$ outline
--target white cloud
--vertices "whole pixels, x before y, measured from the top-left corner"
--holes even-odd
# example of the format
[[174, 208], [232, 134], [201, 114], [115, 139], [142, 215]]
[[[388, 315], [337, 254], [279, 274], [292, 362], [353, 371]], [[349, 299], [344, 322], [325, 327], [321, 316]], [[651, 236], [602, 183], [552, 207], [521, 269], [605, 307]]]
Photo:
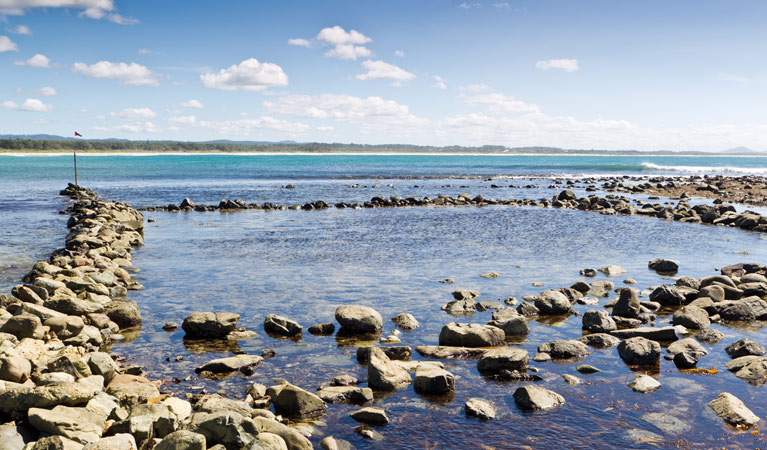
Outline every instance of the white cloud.
[[493, 3], [493, 6], [499, 9], [503, 9], [510, 10], [511, 8], [509, 2], [501, 2], [497, 3]]
[[0, 14], [9, 15], [21, 15], [25, 14], [27, 10], [37, 8], [66, 8], [83, 9], [79, 15], [93, 19], [105, 19], [120, 24], [134, 24], [139, 22], [136, 19], [123, 17], [115, 12], [114, 0], [0, 0]]
[[81, 62], [75, 62], [73, 68], [74, 72], [79, 73], [87, 77], [94, 78], [101, 78], [116, 79], [122, 84], [138, 86], [159, 86], [158, 75], [146, 67], [136, 63], [113, 62], [105, 61], [100, 61], [92, 65], [88, 65]]
[[42, 88], [41, 87], [40, 91], [40, 95], [48, 97], [49, 96], [54, 96], [58, 94], [58, 91], [54, 88], [50, 86], [46, 86]]
[[305, 47], [309, 48], [311, 47], [311, 43], [309, 40], [300, 38], [297, 38], [293, 39], [289, 39], [287, 44], [291, 45]]
[[507, 96], [503, 94], [494, 92], [487, 93], [479, 93], [472, 95], [461, 95], [460, 97], [465, 104], [483, 106], [487, 107], [489, 112], [497, 114], [508, 113], [536, 113], [540, 112], [540, 108], [534, 104], [529, 104], [516, 99], [512, 96]]
[[325, 52], [325, 57], [332, 57], [340, 59], [353, 60], [363, 57], [368, 57], [372, 55], [371, 50], [366, 47], [349, 44], [340, 44]]
[[32, 34], [31, 30], [28, 26], [24, 25], [18, 25], [18, 26], [10, 30], [9, 31], [15, 34], [24, 35], [30, 35]]
[[183, 108], [192, 108], [201, 109], [205, 106], [202, 103], [195, 99], [191, 99], [183, 103], [182, 101], [179, 105], [179, 106]]
[[559, 69], [563, 70], [567, 72], [574, 72], [579, 70], [578, 63], [577, 59], [550, 59], [552, 60], [540, 61], [536, 62], [536, 67], [543, 70], [554, 69]]
[[441, 76], [434, 76], [435, 83], [431, 86], [432, 88], [443, 89], [443, 90], [448, 88], [444, 80]]
[[267, 116], [262, 116], [258, 118], [223, 121], [199, 121], [198, 126], [205, 128], [212, 129], [223, 135], [237, 135], [246, 136], [250, 134], [254, 131], [263, 130], [279, 131], [284, 133], [297, 134], [308, 130], [309, 126], [305, 124], [297, 122], [292, 122]]
[[358, 58], [372, 56], [372, 51], [363, 45], [372, 41], [372, 39], [355, 30], [350, 30], [348, 33], [344, 28], [337, 26], [323, 28], [315, 38], [322, 45], [329, 45], [334, 47], [325, 53], [325, 57], [332, 57], [340, 59], [350, 59], [355, 60]]
[[481, 5], [477, 2], [471, 2], [473, 3], [466, 2], [464, 2], [458, 5], [459, 8], [467, 10], [472, 8], [480, 6]]
[[190, 116], [178, 116], [169, 118], [168, 121], [169, 123], [180, 124], [195, 124], [197, 121], [196, 117], [192, 115], [188, 115]]
[[361, 80], [374, 80], [378, 79], [391, 80], [399, 83], [406, 82], [416, 77], [415, 75], [400, 68], [400, 67], [378, 60], [379, 61], [367, 60], [362, 63], [363, 68], [367, 69], [369, 72], [362, 74], [358, 74], [356, 77]]
[[206, 73], [201, 75], [201, 80], [205, 86], [212, 89], [231, 90], [243, 90], [260, 91], [272, 86], [286, 86], [288, 83], [288, 77], [279, 65], [272, 63], [262, 63], [253, 57], [238, 64], [233, 65], [226, 69], [222, 69], [217, 73]]
[[49, 68], [51, 67], [49, 58], [42, 54], [36, 54], [25, 61], [16, 61], [14, 64], [18, 66], [26, 66], [38, 68]]
[[157, 117], [157, 114], [149, 108], [128, 108], [118, 112], [111, 112], [110, 116], [125, 120], [144, 120], [151, 119]]
[[405, 52], [401, 50], [396, 50], [394, 53], [395, 56], [400, 57], [405, 57]]
[[129, 124], [125, 124], [113, 127], [95, 126], [94, 125], [93, 130], [105, 132], [125, 132], [135, 134], [159, 133], [163, 131], [163, 129], [158, 127], [150, 121], [146, 121], [144, 122], [137, 122]]
[[12, 41], [9, 37], [5, 36], [0, 36], [0, 53], [8, 51], [18, 51], [18, 47], [17, 44]]
[[18, 104], [12, 101], [6, 101], [2, 103], [3, 108], [11, 110], [42, 112], [49, 111], [53, 109], [51, 105], [45, 104], [39, 99], [31, 98], [27, 98], [23, 104]]
[[138, 53], [142, 55], [149, 54], [153, 53], [152, 52], [150, 49], [146, 48], [142, 48], [138, 50]]

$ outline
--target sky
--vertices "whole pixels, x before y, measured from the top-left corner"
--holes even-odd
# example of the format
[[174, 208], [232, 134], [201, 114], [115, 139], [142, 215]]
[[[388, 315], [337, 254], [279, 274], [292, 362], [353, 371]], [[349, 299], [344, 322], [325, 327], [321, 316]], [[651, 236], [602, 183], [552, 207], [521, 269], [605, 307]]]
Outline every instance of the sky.
[[582, 149], [688, 150], [717, 151], [742, 146], [767, 152], [767, 2], [759, 0], [710, 1], [520, 0], [255, 1], [251, 0], [0, 0], [0, 134], [53, 134], [71, 137], [76, 130], [86, 138], [201, 141], [222, 139], [376, 144], [545, 146]]

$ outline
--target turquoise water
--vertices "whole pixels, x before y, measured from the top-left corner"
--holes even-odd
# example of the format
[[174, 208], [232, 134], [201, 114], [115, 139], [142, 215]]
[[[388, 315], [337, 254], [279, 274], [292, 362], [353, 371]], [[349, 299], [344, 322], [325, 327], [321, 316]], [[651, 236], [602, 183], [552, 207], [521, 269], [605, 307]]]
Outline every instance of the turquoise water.
[[[456, 288], [479, 289], [482, 301], [533, 295], [545, 289], [572, 285], [581, 268], [619, 264], [630, 272], [612, 279], [619, 287], [624, 277], [633, 277], [641, 290], [670, 280], [647, 269], [647, 261], [658, 256], [679, 260], [682, 275], [700, 277], [716, 273], [715, 267], [744, 261], [767, 262], [767, 243], [762, 235], [734, 229], [662, 221], [644, 217], [603, 216], [589, 212], [532, 208], [487, 207], [301, 211], [259, 211], [192, 213], [146, 212], [146, 245], [135, 252], [134, 259], [144, 291], [130, 294], [140, 305], [146, 323], [139, 332], [113, 350], [146, 367], [149, 378], [168, 380], [164, 388], [182, 395], [204, 389], [242, 399], [248, 382], [270, 383], [281, 377], [310, 390], [344, 372], [365, 380], [367, 371], [355, 361], [355, 349], [334, 338], [305, 335], [297, 342], [270, 338], [262, 329], [263, 319], [269, 312], [289, 316], [305, 326], [332, 320], [335, 306], [356, 303], [373, 306], [383, 314], [386, 332], [393, 330], [388, 318], [400, 312], [414, 313], [423, 327], [401, 336], [404, 345], [436, 344], [441, 325], [454, 320], [486, 324], [491, 312], [453, 318], [439, 309]], [[731, 430], [710, 414], [705, 404], [725, 389], [739, 397], [760, 417], [767, 416], [767, 402], [762, 389], [740, 381], [722, 367], [728, 359], [723, 347], [743, 336], [765, 343], [765, 331], [713, 326], [728, 334], [698, 365], [721, 370], [715, 377], [680, 373], [669, 361], [662, 361], [658, 378], [664, 386], [653, 395], [638, 395], [625, 386], [635, 375], [612, 350], [595, 350], [583, 361], [604, 371], [590, 376], [576, 374], [574, 363], [536, 363], [544, 385], [566, 397], [567, 406], [546, 414], [527, 414], [517, 410], [510, 395], [519, 384], [498, 382], [481, 377], [474, 361], [443, 361], [457, 377], [454, 398], [426, 398], [410, 388], [377, 398], [376, 405], [385, 408], [393, 423], [378, 429], [386, 438], [379, 443], [364, 440], [353, 432], [352, 405], [332, 405], [311, 438], [316, 446], [324, 434], [350, 440], [358, 448], [667, 448], [675, 446], [744, 448], [765, 447], [760, 437]], [[216, 203], [223, 198], [240, 198], [249, 202], [365, 201], [376, 195], [427, 196], [468, 194], [496, 198], [549, 198], [563, 188], [549, 178], [580, 175], [755, 174], [767, 172], [767, 158], [677, 157], [472, 156], [284, 155], [87, 156], [78, 156], [80, 184], [94, 189], [106, 199], [125, 201], [137, 207], [178, 203], [186, 196], [199, 203]], [[57, 214], [67, 203], [57, 194], [72, 177], [71, 155], [24, 157], [0, 155], [0, 293], [7, 292], [36, 261], [64, 244], [66, 216]], [[241, 313], [241, 325], [258, 333], [259, 337], [239, 342], [239, 349], [253, 354], [270, 347], [278, 356], [265, 362], [252, 378], [234, 377], [216, 382], [194, 379], [176, 384], [169, 380], [187, 378], [200, 363], [229, 353], [224, 351], [202, 352], [184, 345], [181, 332], [168, 333], [160, 329], [166, 321], [180, 322], [192, 311], [211, 310]], [[533, 354], [541, 342], [581, 336], [579, 315], [565, 320], [532, 320], [529, 338], [515, 344]], [[485, 424], [464, 416], [462, 408], [467, 397], [485, 397], [495, 402], [500, 417]], [[652, 414], [675, 417], [684, 425], [674, 430], [659, 424]], [[578, 375], [586, 383], [568, 387], [560, 377], [565, 373]], [[480, 279], [479, 273], [499, 271], [499, 279]], [[448, 276], [456, 280], [452, 286], [437, 282]], [[671, 319], [662, 314], [659, 326]], [[579, 314], [592, 307], [577, 306]]]

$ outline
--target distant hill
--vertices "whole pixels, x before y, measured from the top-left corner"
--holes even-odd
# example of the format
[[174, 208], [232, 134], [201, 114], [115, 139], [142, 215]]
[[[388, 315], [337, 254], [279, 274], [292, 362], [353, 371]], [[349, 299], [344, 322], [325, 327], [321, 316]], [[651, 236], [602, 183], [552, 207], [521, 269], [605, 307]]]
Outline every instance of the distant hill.
[[723, 151], [720, 153], [727, 154], [736, 154], [740, 155], [755, 154], [765, 154], [765, 151], [760, 151], [751, 149], [743, 146], [732, 148]]

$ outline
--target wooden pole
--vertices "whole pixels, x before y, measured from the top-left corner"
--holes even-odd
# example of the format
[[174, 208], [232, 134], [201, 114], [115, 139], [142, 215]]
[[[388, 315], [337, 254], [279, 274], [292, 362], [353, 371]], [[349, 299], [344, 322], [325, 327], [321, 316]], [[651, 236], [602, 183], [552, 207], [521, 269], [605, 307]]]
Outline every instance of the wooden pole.
[[74, 165], [75, 181], [75, 185], [78, 185], [77, 169], [76, 154], [76, 150], [73, 149], [74, 161]]

